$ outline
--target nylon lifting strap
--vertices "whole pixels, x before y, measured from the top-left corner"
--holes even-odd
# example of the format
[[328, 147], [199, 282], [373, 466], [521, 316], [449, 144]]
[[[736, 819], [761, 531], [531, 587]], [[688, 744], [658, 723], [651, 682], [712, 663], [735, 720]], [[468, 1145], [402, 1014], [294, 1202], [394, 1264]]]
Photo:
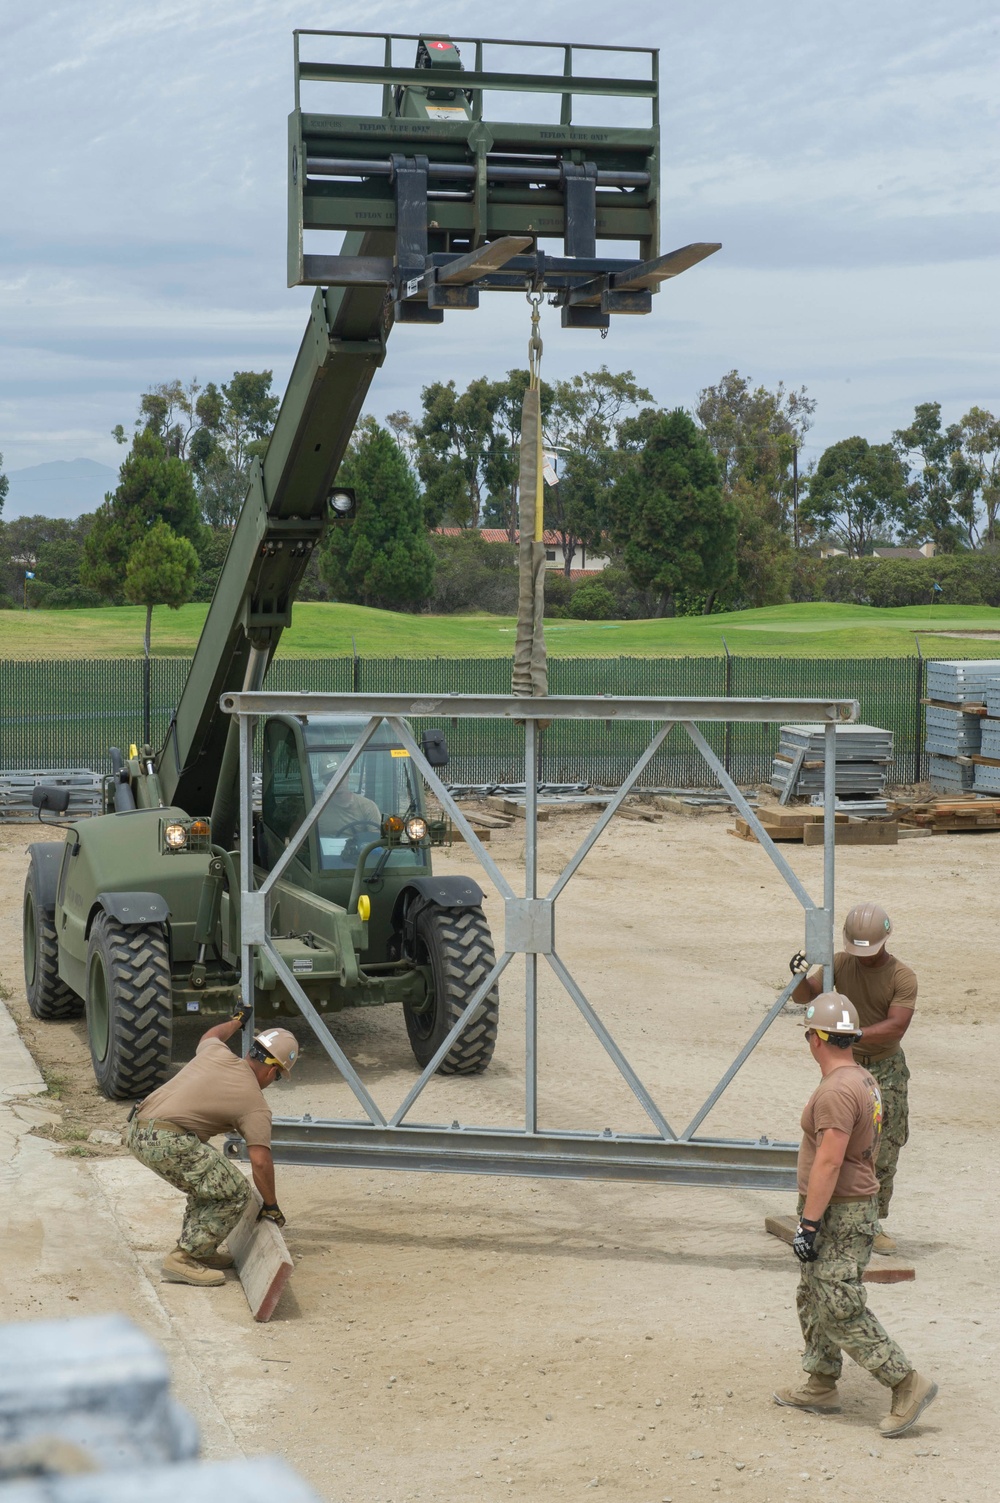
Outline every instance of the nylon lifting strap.
[[538, 697], [548, 693], [547, 661], [544, 634], [544, 592], [545, 570], [543, 479], [543, 445], [540, 370], [542, 343], [539, 330], [542, 293], [529, 291], [527, 297], [531, 310], [531, 335], [529, 341], [529, 383], [522, 405], [519, 480], [519, 594], [512, 685], [514, 695]]

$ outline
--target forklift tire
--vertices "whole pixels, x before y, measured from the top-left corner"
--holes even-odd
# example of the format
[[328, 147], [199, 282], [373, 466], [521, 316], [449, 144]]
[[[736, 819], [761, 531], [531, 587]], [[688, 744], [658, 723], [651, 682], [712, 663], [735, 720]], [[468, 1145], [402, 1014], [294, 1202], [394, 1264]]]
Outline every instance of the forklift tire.
[[83, 1012], [83, 1002], [58, 976], [58, 942], [53, 913], [48, 912], [41, 897], [39, 871], [32, 859], [25, 884], [23, 910], [23, 955], [27, 1001], [32, 1015], [39, 1020], [54, 1021], [78, 1018]]
[[[404, 1017], [413, 1054], [421, 1068], [430, 1062], [477, 988], [496, 962], [489, 926], [481, 907], [453, 910], [434, 906], [425, 908], [416, 918], [416, 962], [430, 966], [433, 980], [433, 995], [424, 1009], [415, 1009], [404, 1003]], [[492, 988], [439, 1067], [439, 1074], [471, 1074], [484, 1072], [492, 1059], [497, 1035], [499, 1003], [498, 987]]]
[[165, 934], [159, 926], [124, 925], [103, 911], [97, 915], [92, 928], [87, 959], [87, 1023], [94, 1073], [102, 1093], [110, 1099], [142, 1098], [165, 1081], [170, 1071], [172, 1044], [172, 1000], [169, 955]]

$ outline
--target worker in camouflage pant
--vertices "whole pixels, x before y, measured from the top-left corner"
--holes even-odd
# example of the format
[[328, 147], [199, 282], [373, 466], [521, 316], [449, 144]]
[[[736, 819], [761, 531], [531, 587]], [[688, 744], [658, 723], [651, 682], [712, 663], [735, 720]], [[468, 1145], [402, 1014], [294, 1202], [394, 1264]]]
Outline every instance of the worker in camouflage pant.
[[[861, 1278], [869, 1260], [877, 1222], [874, 1203], [870, 1200], [830, 1204], [821, 1221], [821, 1230], [816, 1239], [817, 1260], [803, 1264], [796, 1300], [799, 1318], [806, 1345], [802, 1364], [805, 1371], [836, 1383], [841, 1374], [843, 1350], [885, 1386], [893, 1388], [907, 1377], [913, 1367], [867, 1306], [866, 1292]], [[804, 1196], [799, 1199], [800, 1216], [804, 1205]]]
[[262, 1093], [280, 1078], [287, 1078], [300, 1052], [294, 1036], [282, 1027], [258, 1032], [244, 1058], [227, 1047], [250, 1018], [250, 1009], [241, 1005], [232, 1019], [209, 1028], [200, 1039], [194, 1057], [177, 1074], [135, 1105], [129, 1119], [127, 1146], [135, 1158], [188, 1197], [177, 1247], [166, 1255], [162, 1267], [164, 1280], [199, 1286], [224, 1284], [224, 1271], [234, 1266], [234, 1256], [219, 1246], [242, 1218], [251, 1196], [250, 1184], [236, 1166], [211, 1146], [208, 1139], [232, 1131], [244, 1138], [254, 1183], [262, 1202], [258, 1217], [284, 1226], [285, 1218], [276, 1201], [274, 1164], [270, 1146], [272, 1115]]
[[920, 1375], [868, 1307], [863, 1275], [871, 1256], [878, 1223], [876, 1163], [882, 1123], [882, 1100], [876, 1080], [852, 1055], [862, 1030], [857, 1009], [847, 997], [835, 991], [821, 994], [807, 1005], [802, 1026], [821, 1079], [801, 1115], [802, 1138], [798, 1158], [799, 1220], [792, 1247], [802, 1266], [796, 1304], [805, 1344], [802, 1365], [807, 1375], [805, 1382], [773, 1392], [776, 1403], [813, 1413], [837, 1413], [841, 1409], [838, 1387], [844, 1352], [892, 1392], [891, 1410], [878, 1424], [883, 1435], [896, 1437], [908, 1431], [937, 1393], [937, 1384]]
[[212, 1256], [242, 1216], [251, 1195], [249, 1181], [227, 1160], [193, 1133], [133, 1120], [126, 1140], [129, 1151], [141, 1162], [173, 1186], [188, 1195], [178, 1247], [195, 1260]]
[[868, 1059], [867, 1068], [879, 1087], [883, 1105], [883, 1128], [875, 1168], [879, 1183], [878, 1200], [879, 1224], [888, 1217], [900, 1151], [909, 1139], [908, 1086], [910, 1074], [903, 1051], [898, 1048], [895, 1053], [884, 1059]]

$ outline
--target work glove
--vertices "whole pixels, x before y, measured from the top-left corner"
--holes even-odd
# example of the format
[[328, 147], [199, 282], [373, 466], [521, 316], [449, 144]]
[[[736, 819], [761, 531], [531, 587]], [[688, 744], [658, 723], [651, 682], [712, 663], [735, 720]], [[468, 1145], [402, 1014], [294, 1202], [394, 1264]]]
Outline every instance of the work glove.
[[252, 1008], [242, 1003], [238, 1003], [235, 1008], [232, 1015], [233, 1020], [239, 1022], [241, 1028], [245, 1027], [247, 1022], [252, 1015]]
[[793, 1251], [799, 1260], [804, 1263], [816, 1261], [819, 1255], [815, 1245], [821, 1222], [811, 1220], [801, 1217], [792, 1244]]
[[277, 1203], [272, 1204], [263, 1203], [256, 1218], [257, 1222], [270, 1221], [280, 1228], [286, 1224], [286, 1219]]
[[809, 963], [803, 951], [797, 951], [791, 958], [789, 962], [789, 970], [792, 975], [803, 975], [807, 973], [809, 967]]

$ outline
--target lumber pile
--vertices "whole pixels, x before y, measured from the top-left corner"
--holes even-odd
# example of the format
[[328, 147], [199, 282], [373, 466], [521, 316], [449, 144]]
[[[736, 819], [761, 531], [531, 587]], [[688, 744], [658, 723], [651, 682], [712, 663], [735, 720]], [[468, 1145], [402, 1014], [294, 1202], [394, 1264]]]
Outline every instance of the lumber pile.
[[895, 813], [900, 825], [911, 828], [924, 828], [935, 834], [952, 833], [964, 831], [1000, 831], [1000, 797], [992, 799], [970, 796], [940, 796], [923, 801], [898, 802], [895, 807]]
[[[898, 843], [899, 826], [897, 821], [885, 819], [852, 819], [845, 825], [836, 827], [834, 833], [835, 846], [884, 845], [894, 845]], [[803, 832], [803, 843], [807, 846], [822, 846], [824, 838], [823, 825], [807, 825]]]
[[[818, 842], [822, 844], [823, 809], [815, 806], [800, 806], [786, 807], [775, 805], [764, 805], [758, 809], [757, 813], [766, 834], [775, 841], [786, 841], [803, 842], [805, 829], [817, 829], [820, 833]], [[747, 820], [738, 816], [733, 829], [729, 833], [743, 840], [756, 843], [756, 836]], [[838, 827], [848, 827], [849, 817], [845, 814], [837, 813], [834, 820]]]
[[[798, 842], [808, 846], [822, 846], [824, 838], [823, 808], [815, 806], [788, 807], [765, 805], [757, 811], [766, 834], [775, 841]], [[899, 825], [895, 818], [865, 819], [836, 812], [834, 839], [836, 845], [884, 845], [898, 843]], [[729, 834], [745, 841], [756, 843], [757, 838], [748, 821], [738, 816]]]

